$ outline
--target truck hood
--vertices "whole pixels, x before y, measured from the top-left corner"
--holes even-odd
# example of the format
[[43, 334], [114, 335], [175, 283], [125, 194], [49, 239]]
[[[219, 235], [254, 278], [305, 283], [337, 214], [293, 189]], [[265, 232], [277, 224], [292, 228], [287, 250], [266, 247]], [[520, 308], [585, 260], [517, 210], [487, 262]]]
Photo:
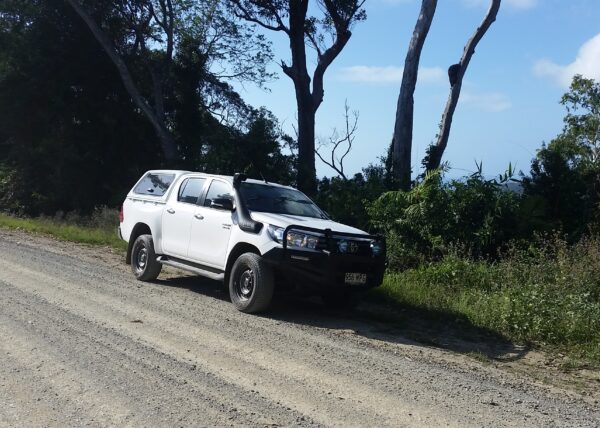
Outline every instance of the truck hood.
[[295, 225], [308, 227], [323, 230], [330, 229], [334, 232], [361, 234], [367, 234], [367, 233], [359, 229], [329, 220], [309, 217], [298, 216], [283, 214], [278, 214], [259, 212], [251, 212], [251, 217], [256, 221], [284, 228], [291, 225]]

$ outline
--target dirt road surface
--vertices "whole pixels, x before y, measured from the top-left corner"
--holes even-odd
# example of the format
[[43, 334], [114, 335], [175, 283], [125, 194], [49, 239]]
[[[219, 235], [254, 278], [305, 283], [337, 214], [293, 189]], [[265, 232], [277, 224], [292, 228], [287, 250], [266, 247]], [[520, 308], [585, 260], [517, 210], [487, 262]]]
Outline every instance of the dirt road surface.
[[367, 320], [355, 314], [332, 314], [315, 302], [280, 304], [266, 317], [237, 313], [217, 284], [173, 271], [167, 271], [153, 284], [136, 282], [120, 255], [103, 248], [88, 247], [0, 229], [0, 426], [380, 426], [487, 426], [600, 426], [600, 411], [597, 401], [565, 390], [545, 387], [526, 378], [448, 351], [416, 343], [385, 327], [385, 323]]

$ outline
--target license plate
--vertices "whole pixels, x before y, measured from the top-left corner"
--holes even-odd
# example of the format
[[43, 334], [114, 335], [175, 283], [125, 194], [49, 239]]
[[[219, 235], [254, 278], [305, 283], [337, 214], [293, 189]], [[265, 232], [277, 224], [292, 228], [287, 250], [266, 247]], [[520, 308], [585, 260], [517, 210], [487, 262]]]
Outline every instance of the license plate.
[[367, 276], [366, 274], [362, 273], [346, 273], [345, 276], [345, 283], [351, 285], [362, 285], [366, 284]]

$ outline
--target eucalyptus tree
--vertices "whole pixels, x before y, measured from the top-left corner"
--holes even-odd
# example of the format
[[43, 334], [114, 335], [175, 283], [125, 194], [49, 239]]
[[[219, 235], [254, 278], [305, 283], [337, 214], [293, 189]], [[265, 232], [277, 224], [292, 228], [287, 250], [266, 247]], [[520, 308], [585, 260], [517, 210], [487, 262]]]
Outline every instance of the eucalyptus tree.
[[411, 183], [411, 162], [413, 131], [414, 103], [414, 96], [417, 80], [421, 53], [436, 11], [437, 0], [422, 0], [421, 9], [409, 45], [404, 65], [402, 82], [398, 99], [393, 138], [393, 175], [401, 190], [409, 190]]
[[446, 148], [449, 138], [453, 118], [459, 99], [462, 87], [462, 82], [468, 67], [478, 45], [496, 19], [499, 10], [501, 5], [501, 0], [491, 0], [488, 10], [483, 20], [465, 46], [462, 57], [458, 63], [451, 66], [448, 71], [451, 88], [450, 92], [442, 118], [439, 131], [436, 142], [428, 147], [426, 156], [423, 161], [423, 165], [427, 171], [433, 171], [440, 167], [443, 154]]
[[[437, 0], [422, 0], [421, 8], [408, 49], [405, 61], [401, 86], [397, 106], [393, 140], [393, 173], [395, 181], [401, 190], [409, 190], [411, 185], [411, 160], [413, 137], [413, 129], [414, 93], [417, 81], [420, 56], [437, 8]], [[427, 172], [440, 167], [442, 157], [448, 142], [453, 118], [461, 92], [463, 79], [477, 46], [496, 19], [502, 0], [491, 0], [489, 8], [483, 20], [466, 44], [460, 61], [448, 67], [448, 74], [450, 86], [450, 92], [440, 125], [440, 130], [434, 143], [428, 147], [426, 155], [422, 162]]]
[[[312, 2], [308, 0], [228, 0], [237, 15], [248, 22], [259, 26], [267, 30], [285, 34], [289, 40], [291, 63], [281, 60], [280, 65], [283, 73], [291, 79], [294, 85], [298, 119], [297, 127], [298, 159], [298, 171], [297, 184], [300, 189], [310, 194], [314, 194], [317, 188], [315, 165], [315, 115], [324, 98], [324, 76], [328, 68], [342, 51], [352, 36], [351, 30], [354, 24], [365, 19], [366, 14], [363, 8], [364, 0], [316, 0]], [[307, 47], [314, 50], [316, 57], [316, 65], [310, 73]]]

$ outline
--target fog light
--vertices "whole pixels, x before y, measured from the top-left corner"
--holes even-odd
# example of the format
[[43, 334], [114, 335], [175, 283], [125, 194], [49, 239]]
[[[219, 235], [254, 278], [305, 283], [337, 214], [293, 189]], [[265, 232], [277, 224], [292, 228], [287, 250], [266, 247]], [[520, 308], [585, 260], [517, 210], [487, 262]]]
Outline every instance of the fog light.
[[380, 243], [375, 241], [373, 242], [372, 242], [370, 246], [372, 251], [372, 253], [374, 256], [378, 256], [380, 255], [382, 251], [382, 247]]
[[346, 253], [348, 250], [348, 242], [344, 240], [342, 240], [338, 242], [338, 248], [340, 253]]

